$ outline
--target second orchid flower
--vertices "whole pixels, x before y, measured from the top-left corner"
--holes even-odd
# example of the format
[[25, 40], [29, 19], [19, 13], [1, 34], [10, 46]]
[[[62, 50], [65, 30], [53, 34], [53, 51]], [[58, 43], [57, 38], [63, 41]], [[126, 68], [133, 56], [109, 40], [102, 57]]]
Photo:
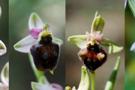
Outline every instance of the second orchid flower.
[[50, 33], [48, 24], [44, 24], [42, 20], [40, 18], [36, 13], [32, 13], [30, 16], [28, 24], [29, 28], [29, 31], [28, 36], [27, 36], [23, 39], [18, 42], [14, 45], [15, 50], [16, 50], [23, 53], [31, 53], [33, 57], [34, 62], [38, 70], [44, 71], [48, 70], [52, 70], [56, 68], [55, 67], [57, 63], [59, 55], [60, 49], [59, 49], [63, 42], [62, 40], [58, 38], [53, 36], [51, 32]]

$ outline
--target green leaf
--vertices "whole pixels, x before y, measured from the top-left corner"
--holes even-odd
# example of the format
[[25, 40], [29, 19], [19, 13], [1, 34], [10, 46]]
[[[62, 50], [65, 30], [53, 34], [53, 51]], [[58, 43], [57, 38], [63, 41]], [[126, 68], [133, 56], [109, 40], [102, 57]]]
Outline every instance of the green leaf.
[[81, 82], [80, 80], [79, 88], [76, 90], [90, 90], [90, 74], [86, 67], [84, 66], [82, 66], [81, 71]]
[[112, 41], [108, 39], [104, 38], [102, 42], [101, 40], [101, 44], [104, 46], [107, 46], [108, 48], [108, 53], [111, 54], [120, 52], [124, 49], [123, 48], [122, 46], [118, 46], [117, 44]]
[[84, 48], [86, 45], [86, 40], [87, 36], [85, 35], [72, 35], [74, 36], [69, 36], [68, 39], [69, 42], [75, 45], [80, 48]]
[[118, 56], [113, 70], [110, 77], [105, 86], [105, 90], [113, 90], [116, 82], [116, 79], [119, 68], [120, 64], [120, 56]]
[[128, 2], [132, 12], [133, 12], [134, 17], [135, 15], [135, 0], [128, 0]]
[[104, 27], [105, 23], [104, 19], [101, 17], [102, 16], [97, 13], [99, 12], [96, 12], [95, 17], [92, 23], [92, 30], [94, 31], [98, 31], [102, 32]]

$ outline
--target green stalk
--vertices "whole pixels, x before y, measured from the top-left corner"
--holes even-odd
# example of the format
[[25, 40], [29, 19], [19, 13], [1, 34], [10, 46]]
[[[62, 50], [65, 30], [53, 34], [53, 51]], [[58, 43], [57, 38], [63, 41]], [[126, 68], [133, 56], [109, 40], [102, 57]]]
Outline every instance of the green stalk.
[[95, 90], [95, 72], [93, 70], [90, 74], [91, 80], [91, 90]]
[[37, 69], [33, 61], [33, 58], [29, 52], [28, 54], [29, 58], [32, 69], [39, 83], [47, 83], [48, 82], [46, 76], [45, 78], [44, 72], [37, 70]]

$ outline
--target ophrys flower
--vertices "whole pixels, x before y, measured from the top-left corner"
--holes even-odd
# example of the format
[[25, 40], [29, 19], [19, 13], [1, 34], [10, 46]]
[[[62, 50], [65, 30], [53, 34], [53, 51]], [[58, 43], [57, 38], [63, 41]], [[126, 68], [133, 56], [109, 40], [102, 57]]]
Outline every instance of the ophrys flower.
[[49, 30], [48, 24], [44, 24], [42, 20], [40, 18], [36, 13], [32, 13], [30, 16], [28, 26], [29, 24], [29, 32], [28, 36], [27, 36], [23, 39], [14, 45], [15, 50], [16, 50], [23, 53], [31, 53], [33, 57], [34, 62], [37, 68], [37, 69], [42, 71], [55, 69], [56, 64], [57, 64], [59, 53], [60, 52], [59, 49], [62, 44], [63, 43], [61, 39], [58, 38], [53, 36], [53, 35]]
[[108, 48], [108, 54], [120, 52], [123, 48], [124, 47], [118, 46], [118, 45], [114, 43], [110, 40], [104, 37], [103, 36], [103, 30], [105, 23], [104, 19], [97, 13], [96, 12], [95, 17], [93, 21], [91, 26], [91, 30], [90, 33], [88, 32], [87, 31], [85, 35], [76, 35], [70, 36], [68, 37], [68, 41], [76, 45], [80, 48], [80, 50], [78, 54], [79, 57], [90, 71], [94, 71], [95, 70], [105, 62], [107, 58], [107, 54], [106, 47]]

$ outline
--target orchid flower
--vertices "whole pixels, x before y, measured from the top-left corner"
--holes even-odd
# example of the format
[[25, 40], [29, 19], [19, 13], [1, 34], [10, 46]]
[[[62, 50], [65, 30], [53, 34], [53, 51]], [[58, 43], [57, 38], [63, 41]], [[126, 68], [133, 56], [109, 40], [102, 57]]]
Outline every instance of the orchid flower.
[[68, 37], [68, 41], [80, 48], [79, 54], [78, 52], [79, 57], [87, 67], [91, 71], [93, 71], [103, 64], [106, 60], [107, 58], [107, 54], [105, 50], [103, 49], [106, 48], [108, 49], [108, 54], [111, 54], [121, 52], [119, 51], [123, 50], [123, 47], [121, 46], [119, 46], [107, 38], [103, 36], [103, 30], [105, 23], [104, 19], [96, 12], [94, 20], [93, 20], [90, 33], [89, 32], [85, 32], [87, 33], [83, 35], [76, 35], [70, 36]]
[[3, 67], [1, 74], [1, 81], [3, 82], [0, 82], [0, 90], [9, 90], [9, 63], [5, 63], [7, 64]]
[[[103, 30], [105, 23], [104, 19], [96, 12], [95, 17], [93, 21], [91, 26], [91, 30], [90, 32], [86, 32], [86, 34], [82, 35], [77, 35], [69, 36], [68, 39], [69, 42], [76, 45], [76, 46], [80, 48], [80, 51], [78, 53], [79, 58], [87, 68], [90, 72], [91, 86], [91, 90], [95, 90], [95, 70], [105, 63], [105, 62], [107, 59], [107, 54], [110, 54], [117, 53], [123, 50], [123, 47], [121, 46], [119, 46], [107, 38], [105, 38], [103, 34]], [[90, 90], [90, 87], [86, 84], [90, 83], [84, 79], [81, 81], [82, 85], [81, 84], [80, 82], [79, 88], [77, 90], [85, 90]], [[107, 83], [107, 89], [105, 90], [112, 90], [113, 86], [115, 82], [111, 81], [111, 86], [109, 83], [109, 86]], [[75, 88], [71, 89], [72, 88], [68, 87], [65, 89], [70, 90], [76, 90], [76, 89]], [[111, 79], [115, 80], [115, 77], [111, 77]], [[108, 52], [106, 52], [105, 48], [109, 49], [108, 50]], [[80, 87], [80, 84], [82, 86]], [[116, 77], [116, 72], [115, 75]], [[119, 63], [118, 61], [117, 63]], [[118, 64], [117, 66], [119, 66]], [[113, 74], [112, 76], [114, 76]], [[87, 80], [89, 80], [88, 78]], [[83, 83], [82, 81], [84, 81]], [[110, 83], [110, 81], [108, 82]], [[88, 86], [85, 86], [86, 85]]]
[[29, 27], [29, 35], [25, 37], [25, 38], [21, 40], [14, 45], [15, 50], [16, 50], [23, 53], [30, 53], [33, 57], [34, 62], [38, 70], [42, 71], [51, 70], [53, 69], [54, 70], [57, 63], [57, 60], [59, 56], [60, 49], [59, 49], [63, 42], [62, 40], [58, 38], [53, 36], [51, 32], [50, 32], [48, 28], [49, 28], [48, 24], [44, 24], [42, 20], [40, 18], [36, 13], [32, 13], [30, 16], [28, 25]]
[[83, 35], [73, 35], [68, 37], [68, 41], [73, 44], [75, 44], [78, 48], [82, 49], [86, 47], [89, 42], [90, 41], [94, 41], [100, 44], [105, 47], [108, 47], [108, 53], [111, 54], [121, 52], [119, 51], [123, 50], [123, 47], [118, 45], [109, 39], [103, 36], [103, 32], [104, 24], [105, 24], [104, 19], [100, 16], [102, 15], [98, 15], [98, 14], [96, 11], [95, 17], [93, 21], [90, 33], [89, 32], [85, 32], [87, 33]]
[[[15, 50], [16, 50], [23, 53], [29, 53], [30, 52], [30, 48], [33, 47], [31, 46], [38, 43], [39, 34], [43, 31], [44, 31], [45, 27], [49, 25], [43, 23], [43, 22], [40, 18], [36, 13], [32, 13], [30, 16], [28, 24], [29, 28], [28, 29], [29, 31], [28, 36], [27, 36], [18, 42], [14, 45]], [[53, 36], [52, 35], [53, 41], [53, 42], [58, 44], [59, 46], [63, 43], [62, 40], [59, 39]]]
[[52, 84], [48, 83], [44, 84], [40, 83], [32, 82], [32, 90], [63, 90], [63, 88], [59, 85], [54, 83]]
[[51, 72], [55, 69], [57, 62], [58, 57], [59, 55], [60, 49], [59, 49], [63, 42], [62, 40], [58, 38], [53, 36], [52, 34], [53, 33], [49, 31], [49, 26], [48, 24], [44, 24], [42, 20], [40, 18], [36, 13], [32, 13], [30, 16], [28, 24], [29, 28], [29, 32], [28, 36], [27, 36], [18, 42], [14, 45], [15, 50], [16, 50], [23, 53], [28, 53], [31, 65], [36, 77], [37, 77], [38, 83], [34, 82], [32, 82], [32, 89], [35, 90], [63, 90], [62, 87], [56, 84], [49, 84], [49, 83], [46, 78], [44, 74], [44, 71], [49, 70]]
[[0, 40], [0, 56], [1, 56], [7, 52], [7, 49], [4, 43]]

